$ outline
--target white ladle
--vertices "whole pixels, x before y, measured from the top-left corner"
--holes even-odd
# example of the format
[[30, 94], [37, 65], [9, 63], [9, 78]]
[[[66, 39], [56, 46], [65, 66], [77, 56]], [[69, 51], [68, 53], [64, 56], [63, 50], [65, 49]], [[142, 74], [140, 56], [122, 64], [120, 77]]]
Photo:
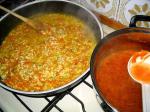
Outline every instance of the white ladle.
[[[147, 84], [143, 83], [140, 81], [134, 78], [134, 77], [130, 70], [131, 70], [131, 61], [133, 57], [131, 57], [128, 63], [128, 66], [127, 66], [129, 74], [132, 78], [133, 80], [141, 84], [142, 86], [142, 98], [143, 108], [143, 112], [150, 112], [150, 84]], [[149, 56], [150, 58], [150, 52], [149, 54], [144, 56], [144, 58], [147, 58]]]

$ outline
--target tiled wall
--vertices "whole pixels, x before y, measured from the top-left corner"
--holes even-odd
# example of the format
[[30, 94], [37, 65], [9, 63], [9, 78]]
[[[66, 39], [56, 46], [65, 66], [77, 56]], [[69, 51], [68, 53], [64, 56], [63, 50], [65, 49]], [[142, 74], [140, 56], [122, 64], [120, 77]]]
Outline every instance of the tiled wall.
[[[131, 17], [135, 15], [149, 15], [150, 17], [150, 0], [119, 0], [121, 1], [120, 4], [118, 18], [117, 18], [121, 23], [125, 24], [129, 24]], [[150, 23], [146, 22], [138, 22], [137, 26], [138, 25], [139, 26], [146, 27], [150, 27]]]
[[[74, 0], [72, 1], [77, 1], [81, 3], [83, 5], [89, 8], [105, 15], [118, 21], [119, 21], [124, 24], [128, 26], [129, 23], [132, 16], [140, 14], [145, 15], [149, 15], [150, 17], [150, 0]], [[150, 27], [150, 23], [146, 22], [138, 22], [138, 26], [146, 27]]]
[[111, 18], [115, 18], [114, 19], [116, 18], [117, 10], [119, 8], [117, 8], [119, 4], [120, 3], [116, 0], [85, 0], [91, 9], [92, 9], [98, 12], [108, 16]]

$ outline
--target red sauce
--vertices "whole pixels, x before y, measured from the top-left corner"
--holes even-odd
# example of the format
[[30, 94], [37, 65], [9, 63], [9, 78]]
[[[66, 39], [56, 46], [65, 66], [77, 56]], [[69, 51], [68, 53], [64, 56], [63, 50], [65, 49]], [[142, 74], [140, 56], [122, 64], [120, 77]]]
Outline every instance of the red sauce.
[[[142, 112], [142, 100], [141, 85], [137, 83], [129, 76], [127, 68], [127, 65], [130, 58], [135, 52], [143, 50], [150, 50], [149, 44], [145, 41], [140, 41], [139, 42], [140, 38], [146, 37], [146, 36], [150, 38], [150, 35], [146, 34], [138, 33], [129, 33], [131, 34], [127, 34], [121, 35], [116, 38], [109, 39], [109, 41], [106, 41], [97, 53], [96, 58], [96, 62], [95, 60], [94, 66], [96, 66], [94, 71], [98, 88], [101, 94], [108, 103], [119, 111], [124, 112]], [[136, 37], [138, 34], [138, 40]]]
[[150, 68], [149, 64], [145, 64], [141, 63], [142, 64], [136, 64], [132, 67], [131, 72], [134, 76], [136, 80], [140, 81], [144, 83], [150, 83]]

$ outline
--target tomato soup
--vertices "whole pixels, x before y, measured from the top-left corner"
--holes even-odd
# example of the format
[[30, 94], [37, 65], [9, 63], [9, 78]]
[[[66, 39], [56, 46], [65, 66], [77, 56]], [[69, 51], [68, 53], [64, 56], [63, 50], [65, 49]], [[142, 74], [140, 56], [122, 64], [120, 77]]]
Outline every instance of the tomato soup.
[[96, 81], [99, 92], [102, 96], [108, 103], [119, 111], [122, 112], [142, 112], [142, 96], [141, 85], [134, 81], [130, 76], [127, 69], [128, 62], [130, 58], [134, 53], [139, 51], [144, 50], [150, 51], [150, 45], [148, 41], [143, 41], [142, 39], [146, 37], [150, 39], [150, 35], [142, 33], [130, 33], [128, 34], [123, 34], [105, 41], [105, 42], [100, 48], [97, 53], [96, 58], [94, 65], [95, 66], [96, 66], [94, 69]]

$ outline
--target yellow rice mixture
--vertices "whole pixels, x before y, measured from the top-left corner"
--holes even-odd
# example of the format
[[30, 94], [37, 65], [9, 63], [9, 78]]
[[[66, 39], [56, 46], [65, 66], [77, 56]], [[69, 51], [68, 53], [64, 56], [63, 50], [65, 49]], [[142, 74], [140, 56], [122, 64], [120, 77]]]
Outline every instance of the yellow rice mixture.
[[21, 23], [10, 32], [0, 47], [0, 80], [9, 86], [18, 90], [29, 91], [40, 91], [47, 90], [59, 87], [64, 85], [70, 82], [78, 77], [89, 67], [89, 63], [92, 52], [96, 44], [94, 37], [94, 35], [87, 25], [76, 17], [70, 15], [58, 13], [52, 13], [48, 14], [41, 14], [31, 17], [35, 21], [41, 21], [48, 26], [49, 35], [41, 35], [24, 23]]

